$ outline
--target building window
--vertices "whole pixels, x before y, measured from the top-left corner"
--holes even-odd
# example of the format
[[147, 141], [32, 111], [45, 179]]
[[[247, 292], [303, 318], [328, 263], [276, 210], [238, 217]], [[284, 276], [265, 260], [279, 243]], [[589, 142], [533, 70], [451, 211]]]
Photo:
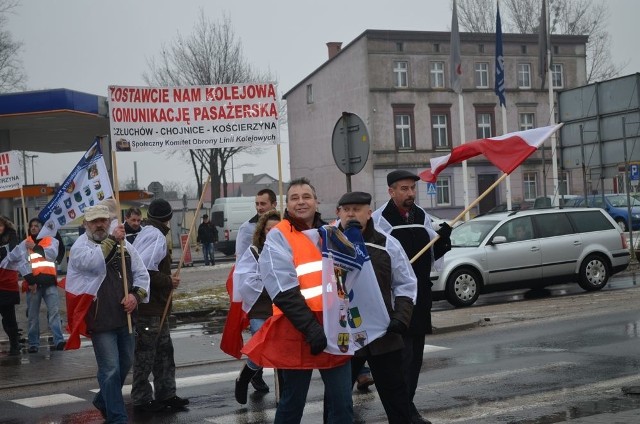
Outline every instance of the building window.
[[563, 195], [571, 194], [569, 191], [569, 173], [567, 172], [563, 172], [559, 174], [558, 179], [558, 189], [560, 194]]
[[480, 63], [475, 63], [475, 82], [476, 88], [489, 88], [489, 64], [484, 62]]
[[444, 62], [430, 62], [430, 72], [431, 88], [444, 88], [445, 84], [444, 67]]
[[477, 137], [478, 139], [492, 137], [495, 131], [494, 126], [493, 112], [486, 110], [476, 110], [476, 117]]
[[520, 131], [528, 130], [534, 128], [534, 113], [520, 113], [519, 116], [519, 127]]
[[431, 114], [432, 130], [432, 136], [434, 147], [437, 149], [448, 148], [450, 144], [448, 136], [448, 122], [447, 115], [441, 114]]
[[437, 200], [437, 204], [440, 206], [444, 206], [451, 205], [451, 190], [450, 177], [439, 177], [436, 182]]
[[517, 76], [518, 88], [522, 89], [526, 89], [531, 88], [531, 75], [530, 64], [526, 63], [521, 63], [517, 65]]
[[559, 46], [555, 45], [553, 47], [553, 51], [554, 55], [558, 55], [559, 53]]
[[308, 84], [306, 87], [306, 90], [307, 104], [312, 104], [313, 102], [313, 88], [312, 84]]
[[537, 174], [534, 172], [523, 172], [523, 185], [524, 201], [533, 201], [538, 197], [537, 192]]
[[484, 44], [480, 44], [479, 43], [478, 48], [479, 53], [484, 53], [485, 51], [485, 46]]
[[408, 87], [408, 63], [405, 61], [395, 61], [393, 69], [394, 77], [394, 81], [395, 87], [401, 88]]
[[393, 109], [394, 128], [396, 149], [400, 151], [409, 150], [413, 150], [414, 146], [413, 141], [415, 137], [413, 109], [414, 109], [414, 105], [392, 105]]
[[440, 44], [438, 43], [434, 43], [433, 48], [434, 46], [434, 52], [439, 53], [440, 51]]
[[552, 64], [551, 66], [552, 82], [552, 87], [555, 88], [563, 88], [564, 85], [563, 80], [563, 65], [561, 64]]
[[527, 45], [521, 45], [521, 54], [527, 54]]
[[396, 51], [401, 52], [405, 51], [404, 50], [404, 46], [402, 42], [397, 42], [396, 45]]

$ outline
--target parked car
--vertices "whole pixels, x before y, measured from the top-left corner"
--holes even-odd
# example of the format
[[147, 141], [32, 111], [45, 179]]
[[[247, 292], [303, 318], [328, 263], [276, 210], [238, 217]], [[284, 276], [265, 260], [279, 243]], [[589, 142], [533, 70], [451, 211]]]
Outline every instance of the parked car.
[[[558, 195], [558, 205], [561, 207], [574, 207], [575, 205], [576, 199], [580, 199], [583, 197], [576, 195]], [[533, 208], [535, 209], [546, 208], [552, 208], [552, 196], [542, 196], [538, 197], [534, 200]]]
[[503, 212], [523, 210], [530, 209], [532, 205], [528, 202], [513, 202], [511, 206], [511, 210], [509, 210], [506, 203], [502, 203], [495, 206], [482, 215], [493, 214]]
[[[628, 231], [628, 217], [629, 219], [627, 196], [626, 194], [607, 194], [603, 195], [593, 195], [588, 197], [587, 207], [593, 207], [602, 208], [611, 216], [624, 232]], [[632, 220], [631, 224], [634, 231], [640, 229], [640, 201], [634, 197], [630, 196], [631, 216]], [[574, 205], [579, 206], [585, 206], [584, 198], [575, 199]]]
[[486, 215], [474, 218], [453, 229], [451, 236], [452, 250], [445, 254], [442, 270], [434, 269], [431, 274], [432, 288], [435, 300], [445, 299], [455, 306], [471, 306], [482, 293], [520, 288], [540, 288], [548, 285], [575, 281], [586, 291], [598, 290], [605, 286], [611, 276], [626, 269], [631, 259], [626, 239], [613, 219], [600, 208], [569, 208], [565, 209], [535, 209]]

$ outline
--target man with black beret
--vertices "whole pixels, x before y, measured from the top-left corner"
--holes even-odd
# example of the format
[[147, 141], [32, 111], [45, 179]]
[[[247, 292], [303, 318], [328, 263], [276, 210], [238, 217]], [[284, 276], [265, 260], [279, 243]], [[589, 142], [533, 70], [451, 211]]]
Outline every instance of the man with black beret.
[[[146, 222], [134, 241], [133, 246], [138, 252], [150, 275], [150, 298], [148, 303], [139, 305], [138, 312], [138, 325], [135, 350], [131, 396], [135, 411], [141, 412], [157, 412], [167, 408], [182, 409], [189, 404], [189, 400], [178, 397], [176, 391], [174, 351], [167, 318], [160, 327], [166, 304], [169, 300], [172, 290], [177, 289], [180, 283], [180, 278], [171, 274], [171, 254], [166, 238], [173, 213], [171, 205], [165, 199], [154, 199], [149, 205]], [[153, 374], [153, 390], [149, 379], [149, 374]], [[168, 305], [167, 316], [171, 314], [171, 304]]]
[[372, 212], [370, 207], [371, 195], [365, 192], [350, 192], [343, 195], [338, 202], [336, 213], [339, 219], [339, 229], [355, 227], [360, 228], [375, 274], [382, 297], [391, 320], [386, 334], [358, 350], [352, 358], [351, 363], [352, 384], [356, 381], [359, 371], [365, 362], [368, 361], [382, 403], [390, 423], [411, 423], [411, 406], [402, 368], [403, 344], [403, 334], [409, 325], [417, 290], [415, 274], [403, 249], [395, 238], [377, 231], [371, 218]]
[[451, 227], [445, 223], [436, 231], [432, 228], [430, 216], [420, 207], [415, 204], [416, 192], [416, 183], [420, 178], [407, 170], [394, 170], [387, 175], [388, 191], [391, 199], [374, 212], [372, 216], [377, 228], [394, 237], [400, 242], [408, 258], [411, 259], [438, 234], [439, 238], [433, 246], [412, 264], [417, 280], [417, 297], [410, 324], [404, 335], [403, 363], [405, 379], [408, 386], [412, 414], [411, 423], [430, 423], [418, 411], [413, 401], [423, 360], [423, 352], [426, 334], [432, 334], [431, 315], [432, 297], [430, 275], [432, 264], [446, 253], [451, 247], [450, 239]]

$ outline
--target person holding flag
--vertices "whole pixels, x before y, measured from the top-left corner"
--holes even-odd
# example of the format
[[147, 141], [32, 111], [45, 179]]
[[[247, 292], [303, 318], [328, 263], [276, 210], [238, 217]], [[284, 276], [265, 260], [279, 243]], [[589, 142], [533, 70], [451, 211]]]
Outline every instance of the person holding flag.
[[18, 243], [17, 233], [12, 222], [4, 216], [0, 216], [0, 262], [0, 294], [0, 315], [2, 318], [2, 326], [4, 330], [9, 338], [10, 346], [9, 355], [19, 355], [21, 350], [19, 332], [15, 310], [15, 305], [20, 304], [20, 298], [18, 282], [18, 274], [16, 270], [6, 269], [6, 264], [5, 259], [10, 251], [14, 249]]
[[351, 360], [352, 384], [357, 380], [358, 372], [367, 360], [376, 383], [377, 390], [390, 424], [401, 424], [411, 422], [411, 412], [409, 396], [402, 369], [403, 336], [409, 327], [417, 290], [416, 277], [404, 251], [397, 240], [376, 230], [371, 215], [371, 194], [363, 192], [348, 192], [339, 199], [336, 214], [339, 219], [339, 228], [358, 227], [362, 233], [380, 291], [388, 313], [391, 319], [385, 335], [371, 342], [357, 351]]
[[[93, 404], [109, 423], [128, 423], [128, 417], [122, 394], [122, 388], [133, 362], [134, 354], [134, 333], [129, 331], [127, 314], [131, 314], [135, 321], [136, 311], [139, 304], [148, 302], [149, 278], [147, 270], [138, 253], [125, 238], [124, 224], [116, 224], [109, 235], [110, 215], [108, 207], [104, 205], [97, 205], [85, 209], [84, 222], [85, 233], [79, 236], [71, 249], [68, 268], [66, 289], [70, 320], [70, 326], [73, 326], [68, 348], [79, 348], [79, 340], [75, 341], [75, 335], [84, 334], [91, 338], [98, 368], [97, 377], [100, 389], [93, 399]], [[119, 243], [126, 242], [124, 251], [128, 293], [125, 297], [122, 267], [122, 252]]]
[[403, 335], [404, 347], [402, 359], [404, 376], [407, 384], [411, 406], [411, 423], [430, 423], [422, 417], [413, 402], [423, 361], [425, 335], [432, 333], [431, 315], [432, 299], [430, 273], [433, 262], [442, 257], [451, 248], [449, 236], [452, 228], [445, 223], [436, 231], [432, 228], [430, 216], [420, 207], [415, 204], [416, 192], [416, 181], [420, 179], [416, 174], [403, 170], [394, 170], [387, 175], [388, 191], [391, 199], [372, 214], [374, 223], [381, 231], [394, 236], [400, 243], [410, 259], [438, 234], [440, 238], [428, 255], [423, 255], [411, 265], [417, 278], [417, 297], [408, 329]]

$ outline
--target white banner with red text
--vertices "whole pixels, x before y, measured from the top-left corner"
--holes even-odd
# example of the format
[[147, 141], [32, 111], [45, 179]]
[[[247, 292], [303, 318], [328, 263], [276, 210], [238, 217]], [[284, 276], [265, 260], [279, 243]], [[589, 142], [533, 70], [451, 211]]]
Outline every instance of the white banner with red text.
[[23, 173], [20, 164], [19, 156], [22, 155], [17, 151], [0, 152], [0, 191], [6, 191], [20, 188], [23, 184], [22, 177], [23, 179]]
[[112, 148], [116, 151], [170, 151], [184, 149], [201, 149], [271, 145], [279, 143], [279, 115], [276, 86], [272, 83], [248, 83], [225, 85], [177, 87], [145, 87], [109, 86], [108, 94]]

